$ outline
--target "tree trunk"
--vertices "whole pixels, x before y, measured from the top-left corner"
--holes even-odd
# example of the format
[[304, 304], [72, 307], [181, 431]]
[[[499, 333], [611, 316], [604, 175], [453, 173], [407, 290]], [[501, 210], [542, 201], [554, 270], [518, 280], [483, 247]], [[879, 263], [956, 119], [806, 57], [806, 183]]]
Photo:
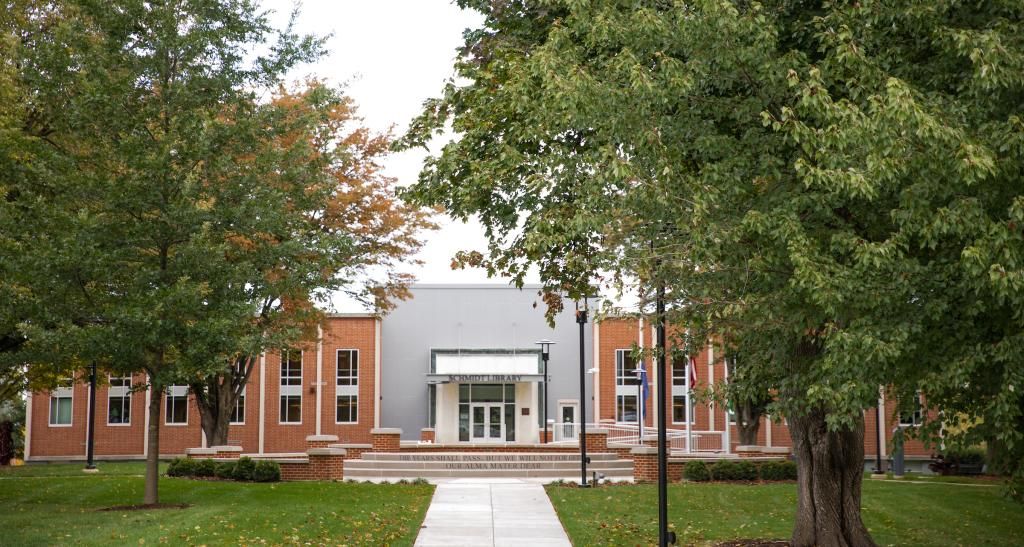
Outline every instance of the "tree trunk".
[[147, 452], [146, 461], [144, 496], [144, 504], [149, 505], [159, 503], [158, 485], [159, 477], [159, 427], [161, 416], [161, 407], [163, 391], [163, 386], [154, 383], [151, 375], [151, 396], [148, 411], [149, 415]]
[[790, 417], [789, 423], [798, 470], [798, 492], [796, 522], [791, 542], [794, 547], [875, 547], [874, 542], [861, 520], [861, 483], [863, 476], [864, 448], [864, 423], [861, 417], [852, 430], [828, 431], [823, 410], [814, 410], [804, 416]]
[[[207, 446], [223, 446], [228, 444], [229, 427], [234, 401], [230, 403], [210, 405], [206, 404], [199, 404], [202, 429], [206, 437]], [[210, 399], [219, 403], [222, 395], [221, 390], [217, 390], [217, 392], [208, 394]], [[237, 400], [237, 396], [232, 399]]]
[[190, 387], [200, 412], [201, 426], [206, 438], [208, 446], [222, 446], [228, 444], [230, 419], [236, 404], [255, 366], [257, 357], [238, 357], [232, 366], [221, 372], [210, 376], [203, 382], [193, 383]]
[[761, 413], [759, 408], [755, 408], [753, 404], [746, 403], [737, 405], [737, 427], [740, 445], [757, 445], [757, 438], [760, 426]]
[[0, 466], [9, 466], [14, 456], [14, 442], [13, 437], [14, 427], [14, 423], [10, 421], [0, 421]]

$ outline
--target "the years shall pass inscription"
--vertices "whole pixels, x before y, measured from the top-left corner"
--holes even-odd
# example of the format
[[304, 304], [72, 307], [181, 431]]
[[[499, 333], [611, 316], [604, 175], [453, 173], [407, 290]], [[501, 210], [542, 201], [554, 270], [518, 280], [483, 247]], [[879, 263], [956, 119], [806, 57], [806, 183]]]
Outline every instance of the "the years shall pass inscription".
[[[538, 462], [536, 455], [522, 454], [485, 454], [480, 455], [466, 454], [400, 454], [399, 461], [449, 462], [460, 462], [473, 463], [477, 462], [490, 463]], [[543, 456], [542, 462], [567, 461], [579, 461], [581, 457], [577, 454], [548, 454]]]

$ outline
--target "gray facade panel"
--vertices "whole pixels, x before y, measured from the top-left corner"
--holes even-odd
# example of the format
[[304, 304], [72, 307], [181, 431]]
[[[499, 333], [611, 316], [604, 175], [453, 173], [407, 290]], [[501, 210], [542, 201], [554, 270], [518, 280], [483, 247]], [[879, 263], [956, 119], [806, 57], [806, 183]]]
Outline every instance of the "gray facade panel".
[[[557, 343], [551, 348], [548, 418], [556, 419], [558, 399], [579, 399], [579, 330], [572, 301], [566, 301], [564, 311], [556, 317], [555, 328], [550, 328], [544, 319], [545, 306], [537, 294], [537, 287], [515, 288], [498, 285], [421, 285], [412, 287], [412, 298], [400, 304], [382, 320], [381, 427], [401, 427], [404, 439], [418, 439], [421, 428], [428, 427], [428, 388], [427, 379], [432, 349], [444, 348], [487, 349], [537, 349], [536, 341], [547, 338]], [[593, 356], [592, 322], [585, 325], [584, 355], [587, 369], [591, 368]], [[593, 423], [593, 377], [586, 374], [586, 420]]]

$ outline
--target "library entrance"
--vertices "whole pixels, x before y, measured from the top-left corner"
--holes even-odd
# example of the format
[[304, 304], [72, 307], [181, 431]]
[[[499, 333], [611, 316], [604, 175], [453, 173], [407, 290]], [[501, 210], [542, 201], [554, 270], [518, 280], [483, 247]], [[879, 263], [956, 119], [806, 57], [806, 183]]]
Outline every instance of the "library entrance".
[[499, 442], [505, 440], [505, 427], [503, 421], [504, 405], [493, 403], [491, 404], [472, 404], [472, 436], [470, 440], [473, 442]]

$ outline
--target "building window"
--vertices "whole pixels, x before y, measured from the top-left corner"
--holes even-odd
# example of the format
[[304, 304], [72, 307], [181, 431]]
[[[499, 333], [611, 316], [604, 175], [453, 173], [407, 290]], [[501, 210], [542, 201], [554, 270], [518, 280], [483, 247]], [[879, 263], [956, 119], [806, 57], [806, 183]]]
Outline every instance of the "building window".
[[302, 351], [292, 350], [284, 350], [281, 354], [280, 395], [280, 413], [279, 422], [283, 424], [287, 423], [294, 424], [301, 423], [302, 385]]
[[358, 419], [358, 366], [359, 358], [357, 350], [337, 350], [336, 382], [336, 423], [356, 423]]
[[170, 425], [187, 425], [188, 417], [188, 402], [187, 400], [188, 386], [180, 385], [173, 385], [168, 387], [166, 393], [165, 424]]
[[118, 377], [109, 376], [108, 403], [108, 408], [107, 425], [129, 425], [131, 420], [131, 375]]
[[692, 374], [688, 366], [690, 359], [685, 356], [673, 358], [671, 370], [672, 412], [672, 423], [694, 423], [695, 401], [692, 395]]
[[617, 422], [626, 422], [637, 423], [639, 418], [638, 411], [639, 382], [635, 371], [637, 366], [630, 349], [617, 349], [615, 354], [616, 372], [616, 410], [615, 418]]
[[230, 425], [244, 425], [245, 421], [245, 411], [246, 387], [243, 388], [237, 399], [230, 418]]
[[72, 426], [73, 384], [73, 379], [67, 379], [50, 393], [50, 407], [49, 426]]
[[917, 393], [914, 399], [914, 410], [907, 412], [901, 411], [899, 415], [899, 427], [912, 427], [919, 426], [923, 422], [922, 415], [923, 404], [921, 394]]

